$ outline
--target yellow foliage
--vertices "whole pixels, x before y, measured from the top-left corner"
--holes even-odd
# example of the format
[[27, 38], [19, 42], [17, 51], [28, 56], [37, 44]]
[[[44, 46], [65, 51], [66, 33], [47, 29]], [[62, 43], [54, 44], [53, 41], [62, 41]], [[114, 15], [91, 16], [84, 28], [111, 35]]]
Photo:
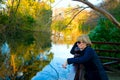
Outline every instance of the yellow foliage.
[[26, 14], [31, 15], [35, 18], [37, 14], [40, 14], [40, 11], [43, 9], [47, 9], [45, 10], [51, 9], [49, 8], [51, 7], [44, 2], [31, 1], [33, 0], [29, 1], [31, 0], [21, 0], [20, 3], [20, 5], [18, 1], [11, 2], [14, 0], [8, 0], [7, 5], [12, 8], [9, 9], [14, 9], [15, 10], [16, 9], [18, 4], [19, 4], [17, 12], [18, 12], [25, 15]]
[[16, 70], [17, 72], [15, 61], [15, 55], [11, 55], [11, 65], [13, 68], [13, 74], [15, 74]]

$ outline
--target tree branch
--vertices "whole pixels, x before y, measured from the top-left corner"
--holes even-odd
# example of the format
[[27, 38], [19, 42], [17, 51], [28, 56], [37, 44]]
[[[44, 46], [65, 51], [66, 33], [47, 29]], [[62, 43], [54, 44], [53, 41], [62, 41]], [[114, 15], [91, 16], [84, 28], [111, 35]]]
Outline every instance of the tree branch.
[[102, 14], [106, 17], [114, 24], [119, 28], [120, 28], [120, 24], [110, 13], [103, 9], [93, 5], [93, 4], [86, 0], [72, 0], [74, 1], [78, 1], [83, 3], [87, 5], [94, 10]]
[[85, 6], [84, 8], [80, 10], [80, 11], [76, 13], [70, 21], [66, 26], [68, 26], [73, 20], [77, 15], [85, 9], [87, 8]]

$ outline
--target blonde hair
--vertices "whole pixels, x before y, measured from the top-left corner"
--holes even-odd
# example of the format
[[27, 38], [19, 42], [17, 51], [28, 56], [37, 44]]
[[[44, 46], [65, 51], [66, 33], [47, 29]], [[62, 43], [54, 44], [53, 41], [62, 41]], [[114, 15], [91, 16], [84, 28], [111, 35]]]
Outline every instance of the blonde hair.
[[77, 38], [77, 41], [79, 41], [87, 44], [87, 46], [91, 46], [92, 44], [90, 39], [88, 35], [85, 34], [80, 36]]

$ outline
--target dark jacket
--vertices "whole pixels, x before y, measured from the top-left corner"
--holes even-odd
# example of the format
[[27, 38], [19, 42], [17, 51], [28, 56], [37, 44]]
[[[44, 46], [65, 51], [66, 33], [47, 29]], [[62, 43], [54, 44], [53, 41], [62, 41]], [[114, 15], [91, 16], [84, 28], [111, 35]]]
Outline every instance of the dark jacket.
[[[75, 75], [74, 80], [82, 80], [84, 77], [84, 71], [83, 73], [84, 69], [82, 68], [85, 68], [81, 65], [83, 64], [73, 64], [75, 72]], [[74, 54], [74, 58], [82, 56], [81, 53], [81, 52], [77, 45], [77, 42], [75, 42], [70, 52], [73, 56]]]
[[76, 44], [75, 42], [70, 52], [73, 56], [74, 54], [74, 57], [80, 57], [81, 56], [81, 52], [77, 45], [77, 41]]
[[89, 46], [87, 47], [82, 51], [81, 50], [81, 54], [84, 55], [79, 57], [73, 58], [68, 58], [67, 60], [68, 64], [72, 64], [75, 63], [79, 64], [83, 64], [85, 68], [85, 73], [86, 71], [85, 76], [85, 80], [108, 80], [108, 78], [102, 64], [101, 63], [95, 51]]

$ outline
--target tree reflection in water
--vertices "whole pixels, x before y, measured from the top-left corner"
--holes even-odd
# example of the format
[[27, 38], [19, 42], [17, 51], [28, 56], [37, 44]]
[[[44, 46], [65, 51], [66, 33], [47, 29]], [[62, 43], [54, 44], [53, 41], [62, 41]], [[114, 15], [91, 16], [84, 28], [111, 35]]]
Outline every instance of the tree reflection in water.
[[52, 43], [52, 46], [50, 51], [54, 53], [54, 57], [51, 61], [50, 64], [49, 64], [45, 67], [41, 70], [43, 71], [36, 72], [38, 73], [31, 79], [34, 80], [74, 80], [74, 72], [75, 74], [73, 66], [71, 65], [68, 66], [67, 69], [62, 68], [62, 65], [64, 61], [65, 61], [67, 57], [72, 57], [74, 56], [70, 54], [70, 52], [72, 45], [64, 44], [56, 44]]
[[[38, 72], [32, 79], [33, 80], [74, 80], [74, 70], [72, 65], [70, 65], [66, 68], [68, 69], [61, 68], [63, 67], [61, 66], [64, 61], [64, 59], [60, 58], [53, 58], [53, 60], [49, 63], [51, 64], [47, 65], [44, 69], [43, 67], [43, 70]], [[71, 74], [72, 72], [72, 76]]]
[[[4, 34], [0, 34], [1, 35], [0, 38], [1, 39], [0, 42], [1, 51], [0, 52], [0, 79], [5, 80], [31, 80], [31, 79], [36, 73], [44, 68], [50, 62], [53, 57], [53, 53], [51, 52], [50, 51], [51, 43], [50, 36], [51, 36], [49, 32], [38, 32], [22, 31], [18, 30], [20, 31], [13, 32], [15, 33], [12, 35], [8, 33]], [[8, 50], [10, 51], [6, 52], [5, 51], [7, 48], [7, 46], [1, 46], [4, 44], [9, 46]], [[8, 54], [10, 55], [6, 55], [6, 53]], [[6, 42], [7, 40], [7, 44]], [[4, 55], [3, 53], [4, 51]]]

